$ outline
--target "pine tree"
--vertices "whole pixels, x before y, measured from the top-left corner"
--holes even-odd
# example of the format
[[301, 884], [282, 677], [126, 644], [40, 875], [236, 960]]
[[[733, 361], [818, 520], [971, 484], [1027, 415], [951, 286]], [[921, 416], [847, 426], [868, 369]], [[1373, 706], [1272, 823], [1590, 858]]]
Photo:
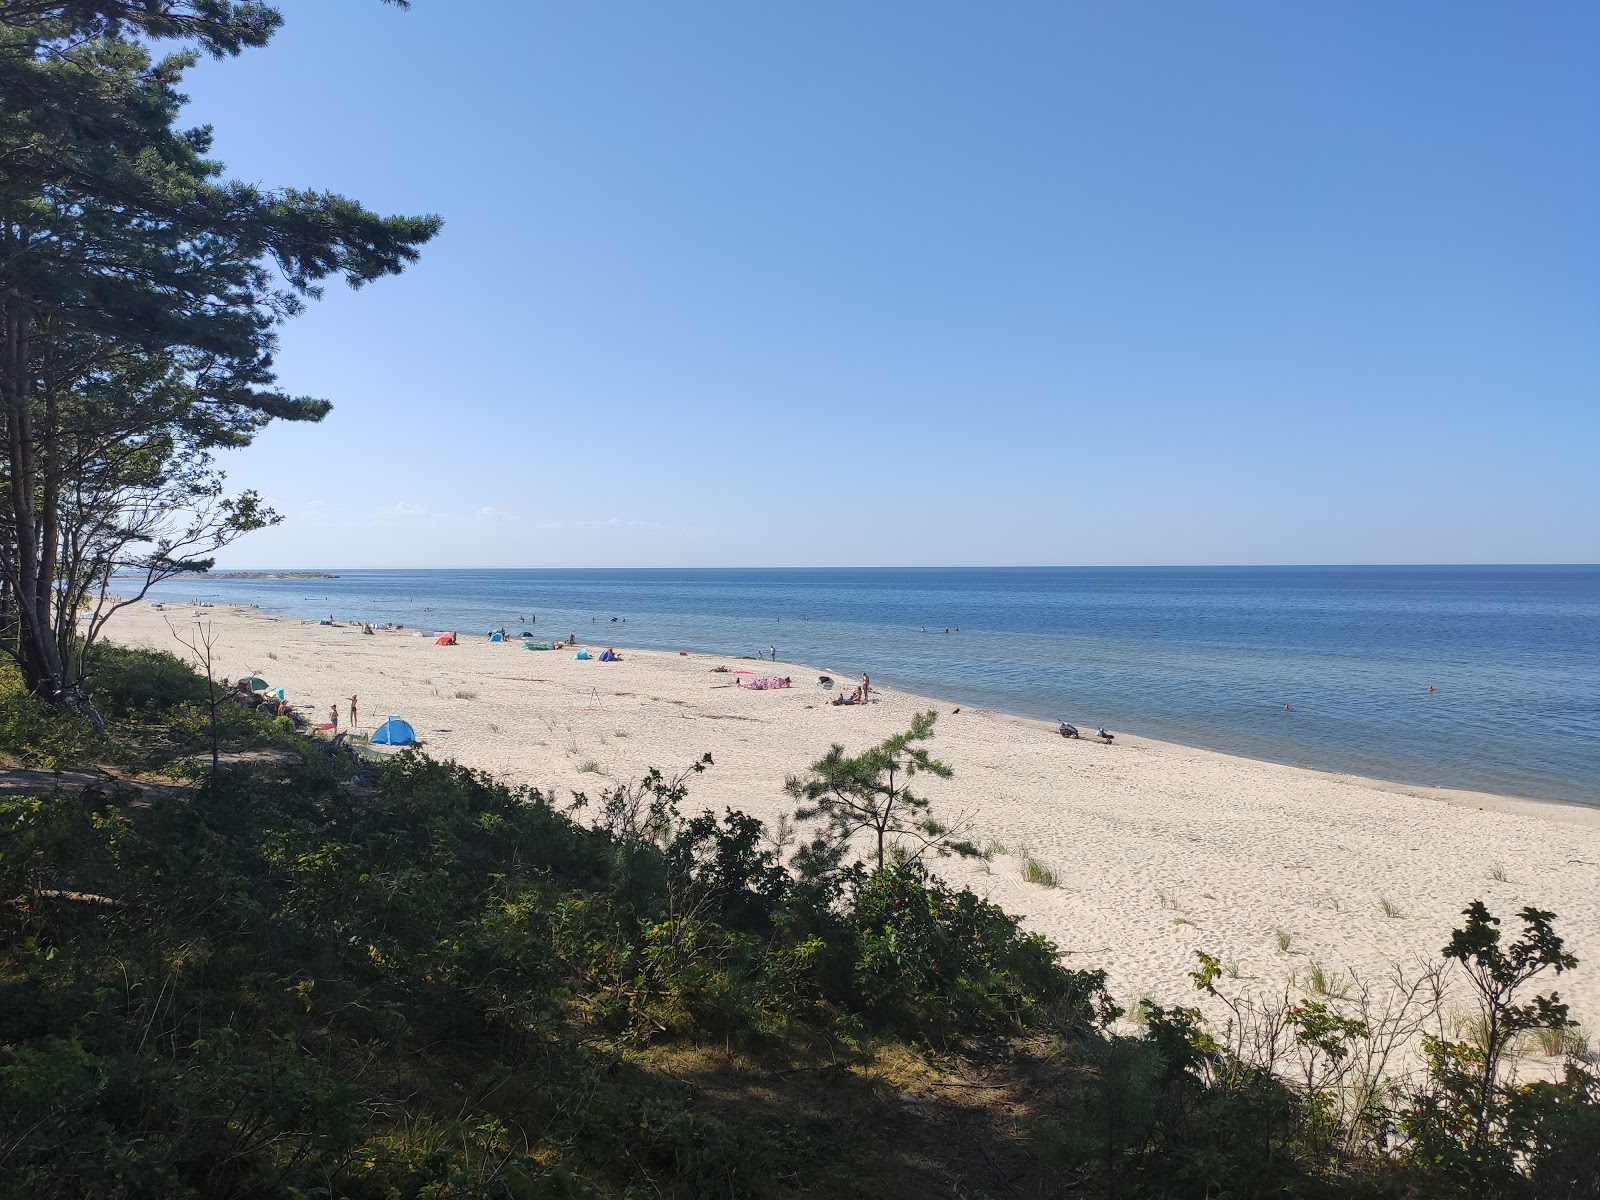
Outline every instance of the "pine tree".
[[809, 778], [789, 777], [785, 789], [802, 803], [795, 813], [797, 822], [824, 821], [823, 844], [807, 848], [809, 861], [838, 861], [857, 835], [866, 834], [873, 842], [876, 867], [882, 869], [892, 848], [915, 856], [932, 849], [941, 854], [978, 855], [977, 849], [931, 815], [929, 800], [912, 792], [909, 782], [920, 772], [948, 779], [954, 772], [919, 743], [931, 738], [937, 715], [933, 710], [915, 714], [910, 728], [855, 756], [846, 755], [842, 745], [834, 744], [827, 755], [813, 764]]
[[[337, 276], [353, 287], [402, 271], [440, 227], [436, 217], [380, 217], [343, 196], [294, 189], [266, 190], [227, 180], [210, 154], [211, 130], [180, 128], [181, 78], [202, 51], [220, 57], [265, 44], [282, 20], [268, 4], [222, 0], [0, 0], [0, 478], [0, 606], [5, 648], [16, 658], [28, 689], [47, 698], [74, 694], [87, 640], [77, 621], [78, 608], [115, 570], [139, 569], [146, 581], [210, 566], [207, 553], [270, 519], [252, 494], [225, 499], [209, 451], [244, 444], [270, 419], [319, 420], [330, 407], [321, 399], [287, 395], [273, 386], [277, 329]], [[156, 58], [152, 45], [171, 45], [173, 52]]]

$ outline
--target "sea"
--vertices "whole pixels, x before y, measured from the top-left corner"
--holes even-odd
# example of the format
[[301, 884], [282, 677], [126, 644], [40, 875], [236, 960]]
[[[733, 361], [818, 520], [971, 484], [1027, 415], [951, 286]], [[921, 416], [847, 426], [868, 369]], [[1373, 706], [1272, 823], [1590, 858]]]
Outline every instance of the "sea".
[[151, 599], [252, 605], [285, 616], [383, 623], [483, 637], [497, 627], [595, 644], [744, 656], [769, 654], [852, 678], [868, 671], [876, 684], [1018, 715], [1110, 729], [1279, 762], [1406, 783], [1600, 804], [1600, 566], [1097, 568], [494, 569], [326, 570], [337, 578], [187, 578], [158, 585]]

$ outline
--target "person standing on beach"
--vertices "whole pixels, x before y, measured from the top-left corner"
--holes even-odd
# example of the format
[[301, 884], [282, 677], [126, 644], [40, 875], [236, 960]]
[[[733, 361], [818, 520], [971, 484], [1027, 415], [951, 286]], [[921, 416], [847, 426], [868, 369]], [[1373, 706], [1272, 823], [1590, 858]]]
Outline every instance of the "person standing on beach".
[[775, 646], [770, 646], [769, 650], [771, 661], [776, 661], [776, 655]]
[[861, 693], [861, 703], [865, 704], [869, 702], [870, 698], [870, 677], [865, 671], [862, 676]]
[[334, 733], [338, 734], [339, 716], [338, 704], [330, 705], [330, 722]]
[[356, 694], [349, 697], [349, 722], [352, 729], [356, 728], [358, 721], [358, 698]]

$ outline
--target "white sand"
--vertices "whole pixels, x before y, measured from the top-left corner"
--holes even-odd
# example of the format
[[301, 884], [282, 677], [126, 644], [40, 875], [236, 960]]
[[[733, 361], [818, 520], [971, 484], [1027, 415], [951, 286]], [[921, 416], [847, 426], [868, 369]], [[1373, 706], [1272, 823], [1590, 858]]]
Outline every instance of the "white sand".
[[[1122, 735], [1111, 745], [1060, 739], [1053, 726], [885, 690], [869, 708], [829, 707], [812, 667], [627, 650], [621, 663], [574, 660], [570, 651], [534, 652], [477, 638], [443, 648], [408, 632], [364, 636], [356, 626], [327, 627], [240, 610], [135, 607], [118, 614], [109, 631], [117, 641], [182, 653], [165, 622], [193, 625], [196, 610], [215, 626], [218, 675], [259, 674], [322, 720], [335, 701], [345, 723], [350, 693], [360, 695], [361, 728], [369, 730], [391, 712], [413, 722], [428, 751], [561, 796], [637, 777], [650, 765], [674, 772], [709, 750], [717, 765], [693, 781], [689, 809], [739, 807], [769, 822], [793, 809], [781, 786], [838, 741], [855, 751], [906, 727], [914, 710], [933, 706], [941, 712], [931, 748], [956, 774], [924, 785], [941, 818], [967, 818], [979, 845], [998, 838], [1009, 850], [987, 867], [945, 859], [940, 873], [987, 896], [1057, 942], [1073, 966], [1106, 968], [1117, 998], [1195, 1002], [1187, 977], [1198, 948], [1237, 962], [1254, 983], [1273, 987], [1314, 961], [1376, 977], [1396, 958], [1436, 956], [1466, 903], [1480, 897], [1514, 929], [1513, 911], [1527, 904], [1557, 912], [1557, 927], [1583, 965], [1554, 983], [1588, 1029], [1600, 1026], [1600, 808], [1393, 785], [1290, 767]], [[791, 690], [748, 691], [708, 669], [719, 664], [793, 677]], [[1057, 890], [1024, 883], [1018, 874], [1024, 848], [1062, 873]], [[842, 663], [828, 673], [853, 684], [864, 664]], [[1379, 898], [1398, 904], [1403, 916], [1386, 918]], [[1278, 951], [1277, 929], [1293, 935], [1289, 953]]]

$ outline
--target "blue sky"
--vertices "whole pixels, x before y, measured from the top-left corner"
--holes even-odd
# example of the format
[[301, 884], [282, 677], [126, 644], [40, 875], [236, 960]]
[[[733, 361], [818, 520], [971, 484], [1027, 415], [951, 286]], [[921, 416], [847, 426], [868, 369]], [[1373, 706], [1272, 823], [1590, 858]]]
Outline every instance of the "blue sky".
[[321, 426], [279, 426], [225, 461], [233, 484], [261, 488], [288, 521], [225, 552], [227, 566], [458, 566], [1536, 562], [1600, 560], [1600, 9], [1594, 3], [1337, 5], [1078, 3], [553, 4], [538, 0], [419, 0], [405, 13], [369, 0], [279, 0], [288, 24], [272, 46], [192, 73], [190, 119], [216, 126], [218, 155], [238, 179], [341, 191], [383, 211], [441, 213], [446, 229], [408, 274], [353, 293], [338, 288], [283, 331], [282, 383], [336, 404]]

